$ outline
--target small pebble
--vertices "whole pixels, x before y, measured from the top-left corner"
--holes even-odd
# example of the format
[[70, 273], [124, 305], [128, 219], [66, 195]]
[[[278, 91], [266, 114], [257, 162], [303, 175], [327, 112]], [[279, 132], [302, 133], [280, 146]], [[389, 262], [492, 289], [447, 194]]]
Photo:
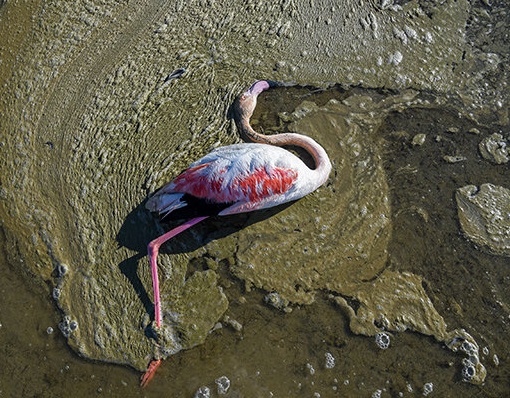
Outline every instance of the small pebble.
[[223, 319], [223, 322], [227, 325], [234, 329], [234, 330], [239, 332], [241, 331], [243, 327], [241, 323], [234, 319], [233, 319], [227, 315], [225, 315]]
[[445, 155], [443, 158], [446, 162], [451, 163], [451, 164], [461, 162], [466, 160], [466, 157], [459, 155], [455, 156]]
[[433, 383], [429, 382], [427, 383], [425, 383], [423, 387], [423, 396], [426, 396], [433, 392]]
[[68, 266], [65, 264], [59, 264], [58, 266], [57, 264], [56, 271], [57, 277], [60, 278], [64, 276], [68, 271]]
[[194, 395], [194, 398], [210, 398], [211, 395], [210, 390], [207, 386], [203, 386], [199, 388]]
[[413, 137], [412, 141], [412, 145], [415, 146], [420, 146], [424, 144], [426, 138], [426, 134], [417, 134]]
[[55, 287], [52, 292], [52, 295], [55, 300], [58, 300], [59, 299], [61, 294], [61, 290], [59, 288]]
[[227, 393], [230, 387], [230, 381], [226, 376], [222, 376], [215, 380], [215, 382], [217, 386], [217, 390], [219, 395], [223, 395]]

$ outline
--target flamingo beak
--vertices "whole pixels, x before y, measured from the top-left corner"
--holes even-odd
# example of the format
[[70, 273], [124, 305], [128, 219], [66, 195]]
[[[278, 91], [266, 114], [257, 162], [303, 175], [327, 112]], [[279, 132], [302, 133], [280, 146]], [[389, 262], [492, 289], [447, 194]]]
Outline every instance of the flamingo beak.
[[258, 96], [261, 92], [266, 90], [271, 87], [270, 83], [268, 81], [264, 80], [259, 80], [252, 84], [252, 86], [247, 90], [246, 94], [251, 95]]
[[284, 83], [276, 81], [270, 80], [259, 80], [252, 84], [252, 86], [244, 93], [247, 95], [253, 95], [257, 96], [263, 91], [267, 90], [268, 88], [283, 87], [288, 87], [293, 86], [296, 84], [294, 83]]

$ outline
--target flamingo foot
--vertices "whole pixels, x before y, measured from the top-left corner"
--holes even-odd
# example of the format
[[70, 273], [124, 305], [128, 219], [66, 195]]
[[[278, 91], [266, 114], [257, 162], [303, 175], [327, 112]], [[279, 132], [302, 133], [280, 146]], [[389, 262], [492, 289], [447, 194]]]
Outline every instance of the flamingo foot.
[[154, 376], [156, 371], [160, 365], [162, 361], [163, 360], [159, 359], [157, 360], [153, 360], [150, 362], [148, 367], [146, 371], [143, 375], [141, 379], [140, 386], [142, 387], [146, 387], [147, 385]]

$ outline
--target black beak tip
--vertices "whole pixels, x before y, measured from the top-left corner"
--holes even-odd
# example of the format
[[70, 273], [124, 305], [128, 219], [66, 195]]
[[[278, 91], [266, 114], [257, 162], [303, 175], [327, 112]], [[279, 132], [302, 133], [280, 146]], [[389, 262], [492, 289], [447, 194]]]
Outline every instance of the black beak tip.
[[265, 80], [269, 85], [270, 88], [285, 87], [291, 87], [296, 85], [296, 83], [292, 82], [282, 82], [271, 80]]

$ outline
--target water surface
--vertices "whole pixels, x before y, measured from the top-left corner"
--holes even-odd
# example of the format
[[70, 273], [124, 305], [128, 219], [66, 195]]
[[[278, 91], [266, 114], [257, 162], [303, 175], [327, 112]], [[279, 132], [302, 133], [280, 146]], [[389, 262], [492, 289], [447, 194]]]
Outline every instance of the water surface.
[[[7, 258], [2, 264], [1, 339], [7, 361], [0, 388], [5, 396], [60, 395], [146, 396], [164, 393], [173, 396], [191, 396], [203, 384], [215, 391], [214, 380], [225, 374], [232, 382], [230, 396], [370, 396], [379, 389], [386, 396], [421, 396], [425, 383], [433, 383], [435, 396], [501, 396], [508, 392], [508, 257], [489, 254], [462, 236], [454, 194], [461, 186], [488, 182], [509, 188], [508, 165], [495, 165], [480, 156], [478, 142], [496, 131], [508, 137], [508, 7], [501, 2], [479, 3], [448, 1], [433, 5], [417, 2], [369, 2], [344, 5], [287, 3], [268, 5], [199, 3], [133, 2], [31, 3], [28, 9], [11, 0], [0, 7], [2, 38], [2, 173], [1, 210]], [[265, 219], [214, 220], [176, 241], [160, 259], [170, 304], [181, 295], [181, 285], [174, 283], [211, 269], [218, 277], [206, 287], [214, 292], [220, 286], [229, 302], [227, 316], [243, 325], [240, 332], [221, 316], [221, 328], [203, 328], [183, 350], [168, 358], [147, 390], [138, 390], [138, 371], [93, 360], [117, 362], [142, 370], [156, 348], [146, 334], [150, 309], [150, 279], [144, 245], [162, 230], [140, 206], [147, 195], [212, 147], [238, 141], [227, 111], [235, 96], [257, 77], [297, 82], [310, 88], [288, 88], [265, 93], [253, 121], [258, 129], [281, 131], [293, 128], [317, 138], [333, 156], [336, 171], [327, 187]], [[479, 345], [480, 359], [488, 371], [483, 385], [462, 382], [463, 354], [446, 349], [444, 331], [465, 329]], [[267, 258], [278, 259], [276, 267], [298, 268], [300, 279], [290, 285], [267, 273], [249, 275], [246, 265], [268, 262], [252, 248], [254, 242], [266, 251], [285, 247]], [[406, 280], [411, 307], [401, 307], [391, 281]], [[66, 314], [79, 325], [66, 344], [58, 325]], [[391, 336], [390, 349], [380, 350], [372, 334], [385, 329]], [[275, 289], [283, 300], [279, 310], [265, 303], [268, 292]], [[339, 263], [346, 278], [325, 277]], [[351, 161], [358, 150], [369, 166]], [[360, 216], [383, 215], [379, 225]], [[336, 359], [334, 368], [326, 368], [326, 353]], [[351, 270], [344, 264], [358, 253], [359, 259]], [[488, 42], [484, 26], [493, 28]], [[404, 327], [418, 332], [394, 333]], [[313, 264], [319, 276], [307, 274]]]

